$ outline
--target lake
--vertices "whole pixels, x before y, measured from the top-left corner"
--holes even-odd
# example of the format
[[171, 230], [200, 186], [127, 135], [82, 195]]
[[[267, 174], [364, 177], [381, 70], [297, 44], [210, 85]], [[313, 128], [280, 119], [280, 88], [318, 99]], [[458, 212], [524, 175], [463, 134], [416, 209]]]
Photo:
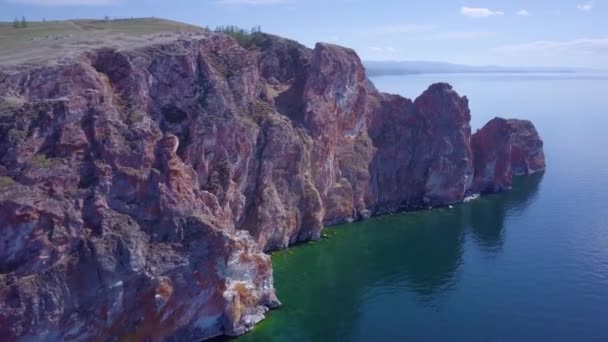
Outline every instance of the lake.
[[272, 256], [276, 288], [283, 307], [270, 313], [267, 319], [238, 341], [397, 341], [405, 340], [536, 341], [608, 341], [608, 78], [590, 75], [550, 74], [451, 74], [376, 77], [373, 81], [379, 90], [414, 98], [435, 81], [450, 82], [460, 94], [469, 96], [473, 131], [495, 116], [531, 119], [544, 139], [548, 167], [546, 173], [517, 179], [512, 191], [483, 197], [478, 200], [448, 208], [392, 215], [327, 229], [322, 240], [276, 253]]

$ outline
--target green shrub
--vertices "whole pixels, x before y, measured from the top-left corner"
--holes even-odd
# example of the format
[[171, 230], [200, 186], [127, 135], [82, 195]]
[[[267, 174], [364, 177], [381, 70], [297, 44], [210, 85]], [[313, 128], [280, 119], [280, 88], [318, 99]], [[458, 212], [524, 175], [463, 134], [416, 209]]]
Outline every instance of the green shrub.
[[144, 168], [140, 169], [133, 168], [129, 167], [121, 167], [119, 171], [125, 175], [141, 179], [145, 179], [149, 173], [149, 169]]
[[17, 142], [23, 140], [27, 137], [27, 133], [24, 131], [14, 128], [13, 128], [8, 131], [8, 133], [9, 141], [13, 142]]
[[2, 188], [14, 185], [16, 183], [13, 179], [9, 177], [1, 176], [0, 179], [0, 188]]
[[139, 123], [143, 121], [146, 115], [147, 114], [142, 111], [138, 110], [132, 110], [128, 115], [127, 122], [129, 125], [133, 125], [137, 123]]
[[261, 26], [256, 26], [249, 30], [244, 29], [238, 27], [234, 25], [228, 25], [226, 26], [220, 26], [216, 27], [215, 32], [219, 33], [223, 33], [228, 35], [234, 38], [240, 45], [244, 47], [248, 47], [252, 43], [255, 38], [255, 33], [261, 33]]
[[42, 154], [38, 154], [34, 156], [29, 160], [29, 164], [40, 168], [49, 168], [54, 166], [60, 161], [57, 159], [49, 158], [46, 156]]
[[16, 111], [23, 107], [26, 101], [22, 98], [17, 96], [6, 96], [4, 97], [0, 97], [0, 117], [12, 117]]

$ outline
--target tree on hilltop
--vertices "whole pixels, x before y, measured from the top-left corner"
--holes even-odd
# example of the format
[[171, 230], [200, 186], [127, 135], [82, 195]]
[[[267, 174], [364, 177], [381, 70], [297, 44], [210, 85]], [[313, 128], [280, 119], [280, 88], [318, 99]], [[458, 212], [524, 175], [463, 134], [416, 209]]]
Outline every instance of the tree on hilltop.
[[214, 32], [223, 33], [229, 35], [236, 39], [238, 43], [242, 46], [246, 47], [252, 43], [255, 38], [255, 33], [261, 33], [261, 26], [255, 26], [249, 30], [243, 29], [237, 26], [233, 25], [228, 25], [226, 26], [217, 26]]

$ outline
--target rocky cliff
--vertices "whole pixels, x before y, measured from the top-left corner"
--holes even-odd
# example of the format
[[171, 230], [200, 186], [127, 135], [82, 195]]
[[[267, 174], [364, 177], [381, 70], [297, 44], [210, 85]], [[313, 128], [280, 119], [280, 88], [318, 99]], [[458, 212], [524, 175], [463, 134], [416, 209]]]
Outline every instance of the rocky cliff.
[[258, 33], [244, 48], [224, 34], [206, 33], [130, 48], [100, 48], [44, 65], [27, 65], [0, 68], [0, 338], [4, 341], [42, 339], [50, 341], [69, 340], [113, 339], [190, 340], [245, 333], [264, 317], [265, 311], [280, 304], [274, 292], [270, 258], [262, 252], [285, 248], [297, 242], [320, 238], [323, 226], [395, 211], [445, 205], [461, 201], [469, 194], [509, 189], [512, 176], [544, 170], [543, 144], [532, 124], [526, 121], [496, 119], [471, 136], [469, 103], [447, 84], [434, 84], [415, 100], [378, 92], [366, 78], [365, 70], [354, 50], [321, 43], [311, 50], [293, 41]]

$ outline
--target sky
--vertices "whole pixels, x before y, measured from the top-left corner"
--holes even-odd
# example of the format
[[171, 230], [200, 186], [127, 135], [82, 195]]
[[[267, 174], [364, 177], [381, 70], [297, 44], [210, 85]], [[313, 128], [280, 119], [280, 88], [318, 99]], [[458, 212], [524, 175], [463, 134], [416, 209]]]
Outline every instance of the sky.
[[438, 61], [476, 65], [532, 66], [565, 66], [608, 69], [608, 0], [462, 0], [279, 0], [13, 0], [0, 0], [0, 21], [11, 21], [16, 17], [24, 16], [30, 20], [49, 20], [83, 18], [97, 18], [160, 17], [208, 27], [231, 24], [247, 28], [260, 25], [263, 31], [291, 38], [311, 47], [318, 41], [333, 43], [354, 48], [363, 60], [399, 60]]

